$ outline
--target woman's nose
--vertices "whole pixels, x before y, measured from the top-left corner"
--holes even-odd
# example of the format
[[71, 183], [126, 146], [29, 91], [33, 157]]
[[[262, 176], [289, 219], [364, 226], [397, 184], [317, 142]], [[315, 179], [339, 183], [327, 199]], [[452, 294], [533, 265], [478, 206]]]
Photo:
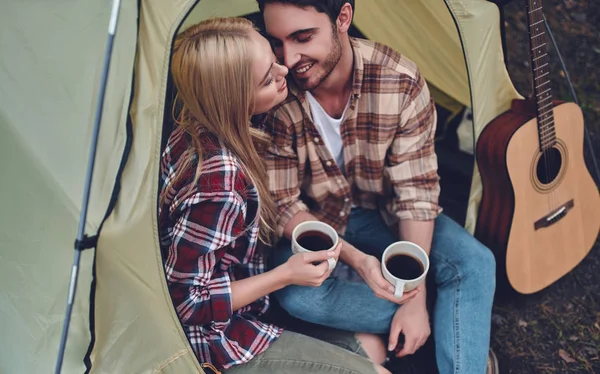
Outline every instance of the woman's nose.
[[283, 78], [288, 74], [289, 70], [285, 65], [283, 65], [277, 64], [279, 69], [278, 68], [278, 72], [277, 76], [280, 78]]

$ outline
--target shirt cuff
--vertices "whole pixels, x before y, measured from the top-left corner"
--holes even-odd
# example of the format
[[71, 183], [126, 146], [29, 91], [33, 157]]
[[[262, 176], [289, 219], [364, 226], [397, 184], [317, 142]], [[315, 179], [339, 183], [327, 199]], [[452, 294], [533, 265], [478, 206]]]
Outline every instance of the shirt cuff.
[[442, 212], [444, 210], [438, 205], [433, 203], [427, 202], [415, 202], [411, 203], [395, 204], [392, 214], [401, 220], [427, 221], [436, 219]]
[[277, 237], [282, 238], [285, 227], [294, 215], [301, 211], [309, 212], [309, 210], [307, 206], [301, 200], [297, 200], [286, 207], [280, 214], [277, 230]]
[[211, 308], [212, 312], [212, 321], [221, 322], [225, 322], [229, 320], [233, 314], [233, 309], [231, 293], [232, 293], [231, 286], [231, 281], [229, 276], [226, 272], [217, 278], [219, 279], [215, 279], [208, 285], [208, 291], [210, 295]]

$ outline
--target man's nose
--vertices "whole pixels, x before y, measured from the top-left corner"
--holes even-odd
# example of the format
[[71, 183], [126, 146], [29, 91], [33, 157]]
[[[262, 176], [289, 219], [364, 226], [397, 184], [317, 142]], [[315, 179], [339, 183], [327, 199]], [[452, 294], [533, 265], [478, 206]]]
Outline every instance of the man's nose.
[[282, 52], [283, 62], [286, 67], [291, 70], [298, 62], [299, 60], [299, 55], [295, 49], [291, 46], [287, 45], [283, 45]]

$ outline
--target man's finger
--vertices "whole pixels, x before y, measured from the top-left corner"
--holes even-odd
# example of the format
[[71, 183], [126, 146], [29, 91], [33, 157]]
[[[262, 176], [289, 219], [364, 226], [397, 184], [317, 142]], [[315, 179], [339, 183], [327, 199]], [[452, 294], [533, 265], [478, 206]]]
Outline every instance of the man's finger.
[[413, 298], [418, 294], [419, 290], [420, 289], [415, 289], [413, 290], [403, 294], [402, 298], [398, 301], [402, 302], [405, 302]]
[[402, 328], [401, 324], [393, 320], [390, 330], [388, 347], [388, 351], [391, 351], [395, 350], [397, 345], [400, 334], [402, 332]]
[[385, 279], [382, 275], [378, 274], [376, 279], [375, 282], [376, 284], [380, 289], [392, 294], [395, 292], [395, 286]]
[[403, 357], [412, 354], [416, 351], [416, 347], [417, 343], [416, 339], [412, 338], [413, 339], [406, 338], [404, 346], [397, 354], [396, 357]]
[[382, 290], [380, 287], [380, 290], [376, 295], [381, 298], [384, 298], [394, 303], [401, 304], [402, 304], [408, 301], [416, 296], [416, 295], [419, 291], [418, 290], [414, 290], [404, 294], [402, 298], [398, 299], [394, 294], [395, 289], [392, 285], [391, 289], [391, 293], [388, 289], [383, 288]]

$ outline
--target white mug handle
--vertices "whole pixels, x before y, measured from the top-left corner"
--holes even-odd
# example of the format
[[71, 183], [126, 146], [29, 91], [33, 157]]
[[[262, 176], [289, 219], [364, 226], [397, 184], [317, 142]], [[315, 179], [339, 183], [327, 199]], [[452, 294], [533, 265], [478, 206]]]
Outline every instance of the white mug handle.
[[329, 271], [331, 271], [335, 268], [336, 264], [336, 260], [333, 258], [328, 258]]
[[396, 282], [394, 296], [399, 299], [402, 298], [404, 291], [405, 282], [401, 280], [396, 280]]

